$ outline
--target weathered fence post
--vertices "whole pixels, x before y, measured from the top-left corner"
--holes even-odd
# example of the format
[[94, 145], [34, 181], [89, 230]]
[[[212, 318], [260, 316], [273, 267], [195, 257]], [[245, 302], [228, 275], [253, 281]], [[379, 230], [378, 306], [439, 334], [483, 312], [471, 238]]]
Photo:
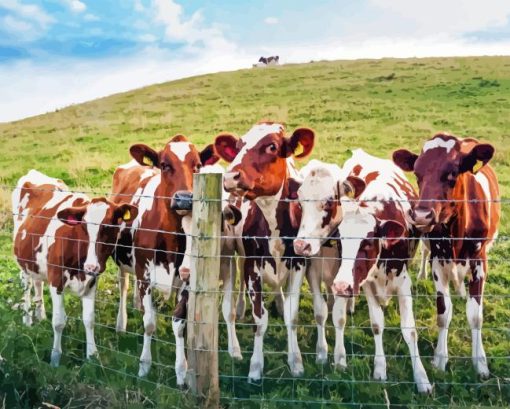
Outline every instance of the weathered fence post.
[[222, 174], [194, 174], [194, 180], [192, 219], [192, 237], [190, 284], [190, 290], [187, 315], [188, 323], [187, 327], [188, 367], [188, 383], [192, 391], [200, 401], [203, 407], [219, 407], [218, 350], [218, 301], [221, 237], [221, 216]]

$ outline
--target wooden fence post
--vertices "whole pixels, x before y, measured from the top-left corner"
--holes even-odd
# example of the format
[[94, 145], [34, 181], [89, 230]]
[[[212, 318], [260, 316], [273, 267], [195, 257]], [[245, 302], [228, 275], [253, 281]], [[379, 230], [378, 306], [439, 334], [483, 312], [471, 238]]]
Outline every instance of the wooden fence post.
[[210, 408], [219, 407], [218, 350], [218, 301], [221, 246], [222, 174], [194, 174], [194, 180], [192, 218], [192, 238], [190, 284], [190, 290], [187, 315], [188, 376], [188, 384], [194, 394], [199, 400], [202, 406]]

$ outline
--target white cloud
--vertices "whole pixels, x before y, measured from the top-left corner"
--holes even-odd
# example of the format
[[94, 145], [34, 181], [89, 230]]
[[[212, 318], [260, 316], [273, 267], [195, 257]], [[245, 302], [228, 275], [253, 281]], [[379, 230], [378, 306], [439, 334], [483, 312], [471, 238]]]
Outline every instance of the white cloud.
[[61, 0], [62, 3], [69, 8], [72, 12], [76, 13], [80, 13], [85, 11], [87, 7], [86, 4], [79, 0]]
[[273, 17], [269, 16], [271, 17], [267, 17], [264, 19], [264, 23], [268, 25], [275, 25], [279, 23], [279, 19], [277, 17]]
[[39, 6], [31, 4], [24, 4], [17, 0], [0, 0], [0, 7], [13, 13], [18, 17], [31, 22], [37, 24], [40, 28], [45, 29], [50, 25], [55, 22], [55, 19], [41, 8]]
[[134, 0], [134, 7], [135, 11], [139, 12], [143, 12], [145, 9], [145, 8], [141, 0]]
[[154, 42], [158, 39], [157, 38], [155, 35], [149, 34], [144, 34], [140, 36], [139, 37], [140, 41], [149, 43]]
[[24, 20], [18, 19], [11, 15], [7, 15], [2, 18], [2, 24], [5, 30], [14, 33], [18, 33], [26, 35], [30, 35], [35, 28], [31, 24]]
[[85, 21], [92, 22], [99, 21], [100, 19], [99, 17], [91, 13], [88, 13], [83, 17]]

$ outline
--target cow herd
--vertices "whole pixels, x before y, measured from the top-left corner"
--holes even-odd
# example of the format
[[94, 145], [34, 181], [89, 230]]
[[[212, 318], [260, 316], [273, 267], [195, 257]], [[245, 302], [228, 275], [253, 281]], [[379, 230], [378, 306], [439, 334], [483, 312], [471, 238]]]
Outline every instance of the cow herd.
[[[185, 383], [187, 368], [184, 340], [191, 260], [191, 212], [193, 172], [222, 172], [224, 189], [220, 279], [223, 283], [222, 313], [227, 325], [229, 355], [236, 359], [243, 359], [235, 327], [236, 316], [243, 316], [245, 292], [249, 299], [254, 322], [254, 339], [248, 379], [261, 380], [264, 365], [263, 344], [268, 322], [263, 283], [273, 289], [284, 319], [288, 340], [287, 361], [293, 377], [304, 373], [297, 329], [301, 286], [306, 276], [312, 294], [317, 333], [316, 362], [327, 363], [328, 353], [325, 326], [331, 304], [335, 338], [333, 357], [335, 368], [347, 368], [344, 332], [347, 311], [354, 312], [354, 299], [362, 291], [366, 297], [375, 345], [373, 378], [383, 380], [387, 378], [383, 339], [385, 306], [394, 294], [398, 299], [402, 334], [409, 349], [415, 382], [420, 393], [433, 390], [420, 358], [413, 308], [412, 283], [409, 265], [421, 240], [423, 249], [420, 276], [424, 277], [429, 263], [436, 291], [438, 338], [432, 365], [444, 372], [448, 359], [447, 333], [452, 316], [449, 282], [466, 300], [466, 314], [471, 329], [473, 366], [481, 377], [490, 375], [482, 342], [483, 294], [487, 271], [487, 252], [497, 235], [500, 212], [498, 183], [490, 162], [495, 148], [472, 139], [440, 133], [425, 142], [419, 155], [403, 149], [394, 152], [392, 160], [377, 158], [357, 148], [343, 166], [312, 160], [298, 171], [293, 160], [307, 157], [313, 150], [316, 134], [309, 127], [298, 128], [289, 136], [281, 123], [260, 122], [240, 138], [230, 133], [221, 133], [201, 152], [184, 135], [176, 135], [159, 151], [140, 143], [129, 148], [133, 160], [114, 171], [111, 198], [90, 198], [84, 194], [71, 192], [62, 181], [32, 170], [20, 179], [12, 195], [14, 226], [14, 250], [24, 286], [24, 323], [44, 319], [43, 282], [48, 283], [52, 300], [54, 340], [50, 364], [58, 366], [62, 352], [61, 339], [66, 320], [63, 292], [66, 287], [82, 299], [87, 358], [97, 353], [94, 337], [94, 305], [98, 276], [104, 271], [107, 259], [111, 256], [119, 268], [120, 295], [116, 329], [125, 332], [127, 323], [127, 293], [131, 274], [136, 277], [135, 305], [143, 311], [144, 336], [138, 376], [147, 376], [152, 363], [151, 340], [156, 328], [156, 312], [152, 301], [154, 289], [177, 299], [171, 322], [176, 342], [175, 370], [178, 386]], [[241, 274], [239, 299], [234, 299], [237, 270]], [[415, 172], [418, 192], [408, 180], [404, 172]], [[226, 170], [215, 162], [221, 158], [229, 164]], [[239, 267], [232, 261], [237, 255]]]

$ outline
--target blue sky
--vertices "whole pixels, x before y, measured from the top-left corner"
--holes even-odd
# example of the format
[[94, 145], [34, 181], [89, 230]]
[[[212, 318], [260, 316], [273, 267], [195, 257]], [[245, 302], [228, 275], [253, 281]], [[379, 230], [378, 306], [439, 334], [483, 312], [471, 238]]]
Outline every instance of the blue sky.
[[46, 112], [74, 103], [150, 84], [197, 74], [248, 67], [262, 55], [280, 54], [281, 62], [297, 62], [321, 59], [510, 54], [510, 0], [504, 0], [335, 0], [310, 1], [298, 0], [206, 0], [0, 0], [0, 87], [3, 96], [0, 100], [0, 122]]

